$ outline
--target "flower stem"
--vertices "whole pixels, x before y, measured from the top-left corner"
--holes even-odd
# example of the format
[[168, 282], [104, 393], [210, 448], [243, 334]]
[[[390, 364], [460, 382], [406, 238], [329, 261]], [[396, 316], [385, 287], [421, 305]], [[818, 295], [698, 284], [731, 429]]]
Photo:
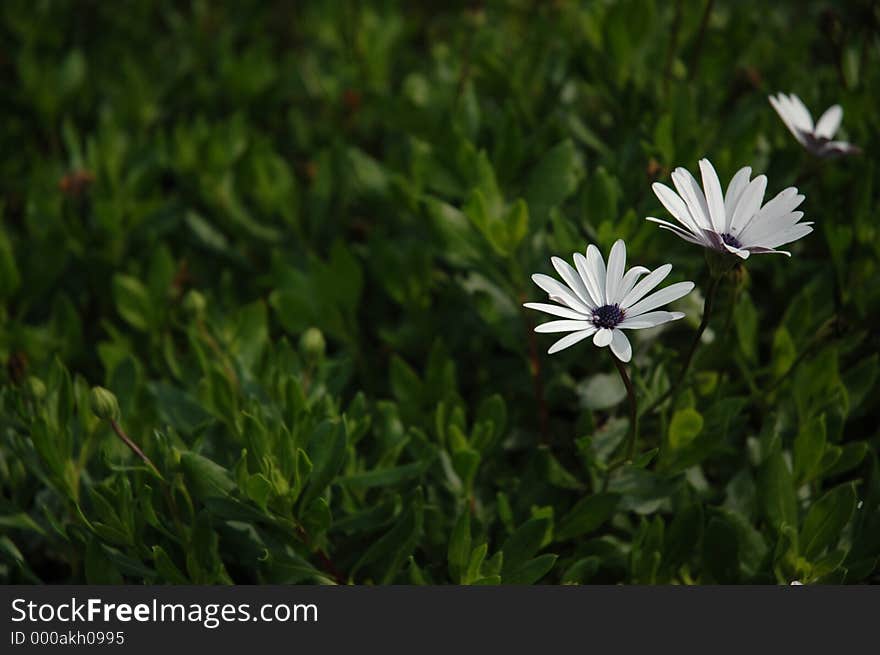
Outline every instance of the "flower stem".
[[115, 433], [132, 451], [136, 455], [141, 459], [160, 480], [164, 480], [162, 475], [152, 461], [141, 449], [124, 431], [118, 423], [113, 419], [108, 420], [112, 428]]
[[627, 391], [630, 409], [630, 422], [629, 439], [626, 450], [626, 460], [630, 460], [634, 457], [638, 431], [638, 406], [636, 394], [631, 381], [622, 362], [615, 357], [613, 358]]
[[646, 409], [644, 413], [650, 413], [664, 402], [670, 398], [674, 401], [687, 374], [703, 334], [708, 326], [715, 298], [723, 275], [712, 275], [710, 287], [705, 301], [702, 319], [700, 324], [683, 363], [681, 371], [676, 380], [668, 390], [658, 398]]
[[629, 404], [629, 427], [627, 441], [624, 455], [612, 462], [607, 468], [602, 490], [607, 490], [610, 480], [611, 474], [620, 467], [634, 458], [638, 435], [638, 406], [637, 397], [633, 385], [624, 365], [617, 357], [612, 354], [612, 358], [618, 370], [627, 392]]

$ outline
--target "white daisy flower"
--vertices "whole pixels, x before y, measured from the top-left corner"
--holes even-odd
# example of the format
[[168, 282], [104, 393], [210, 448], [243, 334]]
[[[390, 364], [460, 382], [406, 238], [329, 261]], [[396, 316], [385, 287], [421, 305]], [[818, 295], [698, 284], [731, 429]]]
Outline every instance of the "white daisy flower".
[[683, 312], [653, 311], [660, 307], [682, 297], [694, 288], [694, 282], [678, 282], [646, 296], [667, 277], [672, 268], [670, 264], [663, 265], [652, 271], [639, 265], [625, 272], [626, 260], [626, 246], [622, 239], [613, 244], [606, 266], [598, 247], [591, 245], [587, 246], [586, 257], [580, 253], [574, 253], [575, 268], [560, 258], [554, 257], [550, 260], [565, 284], [545, 274], [534, 274], [531, 279], [559, 305], [540, 303], [525, 303], [525, 307], [563, 318], [536, 326], [535, 332], [542, 333], [570, 332], [550, 347], [549, 354], [554, 354], [592, 335], [594, 345], [601, 347], [609, 346], [616, 357], [623, 362], [630, 361], [632, 354], [631, 344], [622, 330], [650, 328], [685, 316]]
[[787, 95], [780, 93], [775, 96], [769, 96], [769, 101], [785, 124], [799, 142], [809, 151], [813, 154], [820, 157], [827, 157], [860, 153], [859, 148], [845, 141], [836, 141], [832, 140], [841, 123], [843, 112], [839, 105], [834, 105], [827, 109], [814, 125], [811, 114], [799, 97], [794, 94]]
[[751, 167], [743, 167], [734, 175], [723, 195], [717, 172], [706, 158], [699, 161], [703, 190], [689, 171], [679, 166], [671, 175], [677, 193], [664, 184], [654, 183], [652, 187], [659, 200], [678, 222], [680, 226], [652, 217], [645, 219], [656, 223], [687, 241], [713, 250], [732, 253], [745, 260], [753, 253], [779, 253], [791, 256], [789, 252], [776, 249], [780, 246], [795, 241], [812, 232], [811, 222], [798, 222], [803, 216], [803, 211], [793, 211], [805, 199], [795, 187], [786, 188], [761, 207], [768, 180], [763, 174], [751, 180]]

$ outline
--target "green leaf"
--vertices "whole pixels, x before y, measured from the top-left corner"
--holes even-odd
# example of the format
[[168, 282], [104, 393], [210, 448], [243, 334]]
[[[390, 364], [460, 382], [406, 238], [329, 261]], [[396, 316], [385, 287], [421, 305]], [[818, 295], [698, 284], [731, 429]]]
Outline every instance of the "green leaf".
[[843, 529], [849, 521], [855, 509], [856, 495], [854, 488], [851, 482], [834, 488], [828, 492], [813, 504], [807, 512], [799, 537], [802, 555], [807, 558], [812, 560], [818, 557], [825, 550], [832, 547], [839, 541]]
[[758, 318], [757, 311], [748, 293], [743, 293], [737, 305], [737, 309], [734, 313], [734, 321], [740, 348], [748, 361], [753, 362], [757, 360], [757, 336]]
[[422, 382], [411, 366], [398, 356], [393, 355], [390, 362], [390, 384], [392, 392], [404, 408], [417, 409], [420, 404], [422, 393]]
[[189, 488], [199, 499], [220, 498], [228, 496], [236, 486], [233, 478], [229, 471], [215, 462], [196, 453], [190, 452], [183, 452], [180, 458], [180, 465]]
[[618, 375], [609, 373], [607, 374], [597, 374], [590, 377], [578, 386], [578, 392], [583, 406], [588, 409], [608, 409], [620, 403], [626, 396], [626, 390], [622, 381]]
[[319, 497], [313, 500], [306, 509], [301, 518], [303, 526], [312, 539], [320, 539], [329, 528], [332, 523], [332, 514], [326, 499]]
[[152, 306], [152, 301], [146, 287], [138, 279], [122, 274], [117, 274], [112, 279], [113, 295], [117, 310], [124, 320], [136, 329], [146, 331], [153, 327], [155, 315]]
[[617, 493], [599, 493], [587, 497], [578, 502], [560, 521], [555, 531], [555, 537], [557, 541], [563, 541], [574, 538], [595, 530], [611, 517], [615, 513], [620, 497]]
[[435, 229], [443, 243], [450, 259], [455, 262], [462, 264], [482, 260], [482, 253], [476, 238], [477, 234], [465, 215], [459, 210], [451, 205], [428, 197], [425, 201], [429, 216], [432, 218]]
[[545, 222], [551, 209], [559, 204], [575, 191], [581, 172], [575, 147], [570, 139], [559, 143], [544, 154], [532, 171], [526, 184], [525, 197], [532, 215], [540, 226]]
[[268, 501], [273, 491], [272, 483], [262, 474], [257, 474], [249, 477], [246, 484], [246, 495], [261, 508], [266, 509]]
[[703, 428], [704, 421], [702, 415], [692, 408], [686, 408], [675, 411], [671, 420], [669, 430], [669, 444], [672, 449], [681, 448], [691, 443], [699, 435]]
[[558, 557], [556, 554], [545, 554], [533, 559], [532, 559], [513, 569], [507, 569], [507, 572], [502, 574], [501, 581], [505, 584], [528, 585], [536, 583], [548, 573], [553, 567]]
[[205, 584], [230, 583], [220, 552], [219, 543], [219, 537], [213, 526], [210, 514], [203, 511], [197, 515], [190, 536], [190, 540], [186, 551], [187, 569], [190, 576], [195, 584]]
[[659, 448], [653, 448], [649, 450], [637, 455], [634, 459], [631, 464], [632, 467], [642, 469], [647, 468], [659, 452]]
[[672, 567], [677, 567], [687, 562], [694, 555], [696, 547], [701, 544], [704, 529], [703, 522], [703, 512], [702, 505], [695, 502], [684, 507], [676, 513], [668, 529], [664, 545], [665, 551], [663, 560], [666, 564]]
[[826, 444], [826, 435], [825, 414], [815, 417], [802, 425], [795, 439], [793, 451], [794, 457], [794, 468], [795, 480], [800, 484], [810, 481], [818, 474]]
[[408, 464], [395, 467], [385, 468], [340, 477], [338, 481], [341, 485], [355, 489], [382, 487], [387, 488], [419, 477], [428, 470], [435, 459], [430, 456], [422, 460]]
[[0, 516], [0, 528], [11, 529], [17, 529], [36, 532], [41, 535], [45, 536], [46, 534], [42, 527], [38, 524], [26, 513], [21, 512], [14, 514], [9, 514]]
[[5, 536], [0, 536], [0, 560], [4, 560], [12, 564], [14, 568], [22, 573], [29, 583], [34, 584], [39, 584], [42, 582], [31, 570], [20, 550], [12, 540]]
[[189, 580], [179, 569], [174, 563], [162, 547], [155, 544], [152, 548], [153, 560], [157, 571], [164, 582], [170, 584], [181, 585], [190, 584]]
[[194, 432], [208, 422], [212, 420], [212, 416], [204, 409], [200, 403], [187, 392], [164, 382], [154, 382], [148, 384], [148, 388], [155, 398], [159, 414], [163, 422], [187, 434]]
[[454, 470], [461, 480], [466, 491], [472, 489], [474, 480], [480, 463], [480, 454], [476, 451], [468, 447], [463, 447], [456, 450], [453, 454], [452, 461]]
[[738, 536], [736, 528], [719, 517], [712, 517], [707, 526], [703, 540], [702, 559], [712, 581], [721, 584], [736, 584], [739, 580], [739, 555]]
[[779, 529], [783, 526], [797, 526], [797, 509], [793, 476], [784, 459], [781, 451], [777, 450], [770, 454], [759, 471], [758, 485], [763, 514], [766, 519], [774, 528]]
[[470, 559], [471, 548], [470, 511], [466, 508], [461, 513], [455, 524], [448, 546], [448, 565], [450, 577], [455, 581], [463, 582], [463, 577]]
[[550, 520], [545, 518], [533, 518], [524, 523], [504, 542], [502, 549], [504, 561], [502, 571], [502, 579], [506, 579], [507, 575], [515, 571], [529, 560], [536, 554], [543, 544], [550, 525]]
[[121, 574], [117, 568], [105, 554], [100, 542], [96, 539], [91, 539], [88, 543], [85, 556], [85, 575], [88, 584], [113, 584], [118, 585], [123, 584], [124, 580]]
[[301, 506], [307, 507], [314, 498], [324, 493], [341, 469], [346, 455], [346, 430], [344, 422], [339, 420], [325, 420], [316, 428], [311, 437], [309, 444], [308, 454], [313, 467], [308, 485], [301, 500]]
[[519, 199], [509, 207], [504, 218], [504, 222], [506, 226], [505, 248], [508, 252], [512, 252], [517, 248], [528, 233], [529, 221], [528, 207], [522, 199]]
[[390, 584], [399, 570], [410, 556], [421, 533], [423, 522], [423, 503], [420, 489], [408, 502], [405, 509], [393, 527], [384, 535], [372, 544], [352, 569], [352, 576], [365, 566], [382, 563], [379, 569], [381, 573], [378, 581], [382, 584]]
[[851, 470], [860, 464], [870, 451], [870, 446], [865, 442], [862, 441], [845, 444], [839, 451], [839, 455], [835, 457], [833, 463], [822, 469], [821, 476], [831, 478]]
[[671, 165], [675, 163], [675, 143], [673, 133], [673, 115], [669, 113], [665, 113], [659, 118], [655, 126], [654, 133], [654, 144], [659, 154], [667, 165]]
[[602, 561], [598, 556], [589, 556], [578, 560], [567, 569], [562, 575], [561, 584], [567, 585], [574, 584], [582, 584], [588, 582], [598, 571], [601, 565]]
[[850, 404], [850, 409], [854, 409], [860, 406], [874, 386], [878, 373], [878, 361], [880, 361], [880, 355], [873, 353], [845, 372], [843, 376], [843, 381], [848, 391]]
[[786, 327], [782, 325], [774, 332], [773, 345], [772, 370], [774, 379], [778, 379], [784, 374], [788, 372], [796, 359], [797, 355], [797, 350], [793, 339], [790, 333]]

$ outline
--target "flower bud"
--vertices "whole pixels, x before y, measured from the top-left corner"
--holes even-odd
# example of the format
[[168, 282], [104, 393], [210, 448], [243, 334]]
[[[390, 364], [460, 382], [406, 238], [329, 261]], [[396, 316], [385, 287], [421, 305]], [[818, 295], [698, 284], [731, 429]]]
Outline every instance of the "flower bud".
[[93, 413], [99, 418], [105, 420], [119, 420], [120, 410], [116, 396], [108, 390], [102, 387], [97, 386], [92, 388], [91, 393], [91, 408]]
[[710, 272], [711, 276], [715, 278], [723, 276], [739, 264], [742, 260], [732, 253], [722, 252], [712, 249], [707, 248], [705, 251], [705, 256]]
[[326, 343], [323, 334], [318, 328], [313, 327], [306, 330], [300, 338], [299, 347], [300, 352], [304, 359], [311, 364], [319, 362], [324, 356], [326, 348]]

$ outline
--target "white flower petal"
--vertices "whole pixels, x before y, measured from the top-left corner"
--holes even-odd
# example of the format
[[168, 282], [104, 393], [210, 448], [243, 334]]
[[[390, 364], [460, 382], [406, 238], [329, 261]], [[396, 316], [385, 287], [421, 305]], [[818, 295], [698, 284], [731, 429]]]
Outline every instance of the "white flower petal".
[[660, 183], [655, 182], [651, 187], [657, 197], [670, 214], [687, 230], [699, 234], [699, 227], [692, 218], [688, 209], [683, 199], [670, 188]]
[[776, 215], [788, 213], [793, 210], [803, 202], [804, 198], [803, 194], [798, 194], [797, 188], [793, 187], [788, 187], [780, 192], [772, 199], [763, 205], [754, 220], [759, 221]]
[[723, 243], [724, 248], [730, 253], [735, 255], [739, 257], [744, 260], [749, 258], [750, 253], [748, 250], [730, 245], [726, 243]]
[[656, 223], [663, 229], [669, 230], [681, 238], [691, 243], [705, 247], [713, 247], [711, 243], [696, 236], [691, 233], [669, 223], [653, 217], [647, 217], [646, 220]]
[[861, 149], [859, 147], [844, 141], [832, 141], [824, 144], [822, 153], [824, 156], [839, 155], [844, 155], [861, 154]]
[[831, 139], [838, 130], [842, 120], [843, 115], [843, 111], [840, 105], [833, 105], [827, 109], [817, 121], [814, 131], [816, 137]]
[[765, 239], [761, 246], [771, 249], [775, 249], [782, 245], [787, 244], [802, 238], [813, 231], [812, 225], [806, 223], [800, 223], [784, 231], [775, 234]]
[[706, 229], [713, 229], [706, 200], [702, 190], [693, 175], [683, 167], [678, 167], [672, 174], [673, 182], [679, 194], [684, 201], [697, 228]]
[[699, 161], [702, 180], [711, 223], [713, 228], [716, 233], [723, 233], [726, 226], [724, 200], [720, 183], [716, 171], [708, 159], [704, 158]]
[[619, 360], [625, 363], [630, 361], [632, 354], [632, 347], [626, 335], [619, 329], [614, 329], [612, 333], [612, 339], [610, 343], [610, 346], [613, 353]]
[[743, 192], [748, 185], [752, 171], [751, 167], [747, 166], [740, 169], [733, 177], [728, 185], [724, 200], [724, 205], [726, 220], [723, 232], [729, 232], [734, 212]]
[[689, 281], [673, 284], [658, 291], [645, 298], [627, 309], [627, 315], [635, 317], [673, 301], [682, 297], [691, 291], [694, 287], [694, 283]]
[[619, 300], [618, 293], [621, 285], [626, 263], [626, 248], [623, 239], [619, 239], [613, 244], [608, 261], [608, 267], [606, 275], [605, 294], [607, 304], [613, 304]]
[[596, 300], [599, 307], [607, 304], [605, 293], [606, 270], [604, 261], [598, 248], [591, 244], [587, 247], [586, 258], [588, 270], [599, 292], [600, 298]]
[[548, 314], [574, 320], [587, 320], [590, 316], [566, 307], [551, 304], [530, 302], [523, 305], [524, 307], [535, 310], [544, 312]]
[[796, 125], [790, 108], [790, 104], [788, 100], [781, 92], [777, 97], [771, 96], [769, 98], [770, 102], [786, 126], [789, 130], [802, 145], [807, 145], [807, 141], [805, 136], [802, 132]]
[[686, 315], [682, 312], [655, 311], [642, 314], [631, 318], [627, 318], [619, 324], [618, 328], [625, 329], [645, 329], [654, 327], [671, 321], [681, 319]]
[[666, 278], [672, 269], [671, 264], [664, 264], [656, 269], [639, 282], [627, 295], [619, 304], [622, 309], [626, 310], [628, 315], [632, 314], [628, 309], [658, 285]]
[[576, 297], [574, 293], [562, 284], [549, 276], [542, 274], [533, 274], [532, 279], [540, 288], [547, 292], [551, 299], [584, 314], [592, 314], [592, 309]]
[[793, 119], [796, 127], [807, 132], [814, 132], [814, 127], [812, 117], [808, 109], [797, 95], [793, 94], [789, 94], [788, 98], [789, 100]]
[[761, 205], [766, 190], [767, 180], [766, 176], [760, 175], [750, 182], [743, 192], [730, 223], [730, 232], [735, 235], [740, 233], [748, 223], [757, 213]]
[[805, 214], [801, 211], [794, 211], [786, 214], [774, 216], [761, 221], [757, 218], [751, 222], [747, 229], [742, 232], [739, 238], [744, 247], [765, 246], [765, 242], [776, 234], [789, 229], [795, 225]]
[[593, 335], [597, 328], [593, 327], [591, 328], [569, 334], [555, 342], [548, 351], [548, 354], [554, 354], [576, 343]]
[[581, 300], [588, 306], [592, 308], [594, 305], [587, 289], [579, 274], [569, 264], [559, 257], [552, 257], [551, 262], [556, 270], [566, 283], [577, 296]]
[[650, 273], [650, 270], [642, 266], [635, 266], [628, 271], [624, 276], [617, 294], [620, 298], [624, 298], [633, 288], [641, 275]]
[[747, 249], [754, 254], [781, 254], [786, 256], [791, 257], [791, 252], [773, 249], [761, 247], [748, 247]]
[[576, 268], [590, 294], [594, 306], [598, 306], [603, 305], [604, 281], [601, 288], [598, 282], [592, 272], [588, 261], [581, 253], [575, 253], [574, 258]]
[[595, 346], [601, 347], [608, 346], [611, 342], [613, 337], [612, 330], [607, 328], [600, 328], [595, 334], [593, 338], [593, 342]]
[[581, 331], [593, 327], [592, 321], [578, 320], [559, 320], [545, 323], [537, 326], [534, 330], [537, 333], [545, 333], [566, 332]]

